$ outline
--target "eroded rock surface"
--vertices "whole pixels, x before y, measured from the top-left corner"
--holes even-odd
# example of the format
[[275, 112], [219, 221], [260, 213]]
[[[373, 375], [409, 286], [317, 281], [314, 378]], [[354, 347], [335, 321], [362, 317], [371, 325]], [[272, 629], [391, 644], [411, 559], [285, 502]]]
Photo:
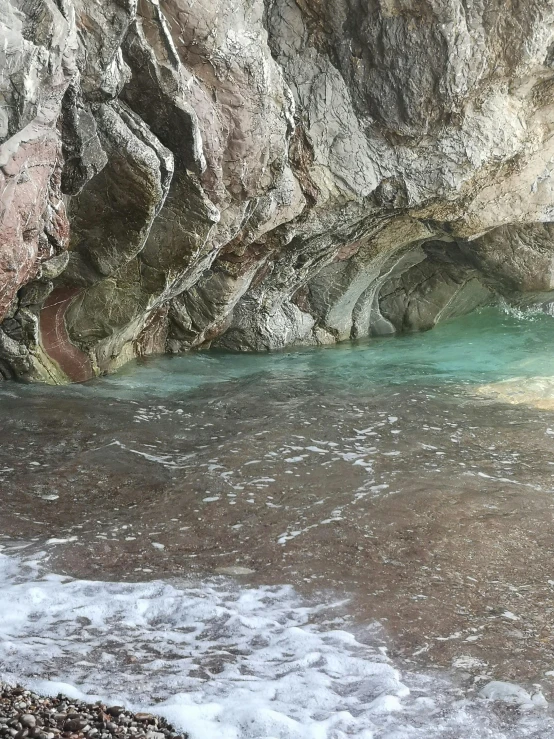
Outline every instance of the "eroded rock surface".
[[509, 5], [493, 0], [468, 5], [461, 0], [220, 0], [203, 4], [187, 0], [6, 0], [0, 10], [0, 375], [59, 382], [81, 379], [112, 370], [136, 355], [214, 346], [237, 350], [269, 350], [297, 343], [320, 344], [387, 333], [431, 328], [437, 322], [500, 298], [519, 304], [553, 301], [554, 215], [554, 9], [551, 0], [515, 0]]

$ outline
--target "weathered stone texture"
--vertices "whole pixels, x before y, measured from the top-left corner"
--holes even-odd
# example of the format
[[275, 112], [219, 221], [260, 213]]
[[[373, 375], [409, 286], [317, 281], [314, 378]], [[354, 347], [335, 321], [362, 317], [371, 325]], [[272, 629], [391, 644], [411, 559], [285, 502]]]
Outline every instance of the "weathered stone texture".
[[214, 346], [238, 350], [268, 350], [298, 343], [318, 344], [423, 328], [499, 298], [520, 304], [554, 301], [554, 4], [544, 0], [479, 0], [216, 0], [206, 3], [182, 0], [4, 0], [0, 14], [0, 375], [60, 382], [111, 371], [136, 355]]

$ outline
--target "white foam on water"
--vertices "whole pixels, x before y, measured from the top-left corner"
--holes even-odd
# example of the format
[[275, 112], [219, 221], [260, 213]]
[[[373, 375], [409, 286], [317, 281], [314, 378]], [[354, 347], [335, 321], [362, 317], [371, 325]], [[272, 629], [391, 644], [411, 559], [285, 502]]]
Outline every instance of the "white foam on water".
[[26, 683], [36, 690], [52, 694], [62, 692], [74, 698], [101, 697], [109, 703], [124, 703], [131, 708], [157, 711], [194, 739], [424, 739], [462, 737], [501, 739], [552, 736], [554, 723], [540, 707], [514, 717], [515, 725], [506, 728], [491, 710], [491, 701], [480, 698], [468, 701], [448, 679], [410, 672], [402, 675], [386, 657], [381, 643], [370, 629], [363, 643], [347, 630], [332, 601], [313, 605], [302, 600], [292, 587], [246, 587], [224, 577], [201, 583], [166, 582], [128, 583], [81, 581], [44, 572], [39, 562], [0, 555], [0, 678]]

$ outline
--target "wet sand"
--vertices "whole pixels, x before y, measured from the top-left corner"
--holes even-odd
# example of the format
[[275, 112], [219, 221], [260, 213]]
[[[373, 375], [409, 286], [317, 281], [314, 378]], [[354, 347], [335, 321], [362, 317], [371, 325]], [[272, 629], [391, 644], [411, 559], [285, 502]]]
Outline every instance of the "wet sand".
[[0, 543], [5, 551], [47, 551], [51, 570], [83, 578], [130, 580], [234, 573], [247, 583], [261, 584], [289, 583], [312, 595], [331, 589], [349, 596], [352, 626], [377, 620], [385, 627], [391, 655], [411, 664], [452, 668], [469, 686], [491, 677], [527, 684], [541, 682], [549, 699], [554, 688], [554, 622], [554, 414], [477, 398], [454, 386], [438, 389], [375, 386], [371, 391], [259, 374], [162, 400], [150, 397], [139, 400], [88, 397], [67, 391], [54, 394], [12, 386], [1, 394], [0, 465], [1, 506]]

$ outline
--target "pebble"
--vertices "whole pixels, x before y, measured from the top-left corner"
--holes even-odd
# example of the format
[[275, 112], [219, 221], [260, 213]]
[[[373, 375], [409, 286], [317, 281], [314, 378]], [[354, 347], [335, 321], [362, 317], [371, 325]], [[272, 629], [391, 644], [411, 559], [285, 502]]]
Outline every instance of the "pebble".
[[0, 739], [74, 739], [139, 739], [188, 739], [188, 735], [177, 732], [164, 718], [145, 712], [134, 713], [121, 706], [108, 706], [100, 702], [93, 704], [68, 699], [62, 695], [52, 698], [41, 696], [20, 686], [12, 687], [0, 682]]

